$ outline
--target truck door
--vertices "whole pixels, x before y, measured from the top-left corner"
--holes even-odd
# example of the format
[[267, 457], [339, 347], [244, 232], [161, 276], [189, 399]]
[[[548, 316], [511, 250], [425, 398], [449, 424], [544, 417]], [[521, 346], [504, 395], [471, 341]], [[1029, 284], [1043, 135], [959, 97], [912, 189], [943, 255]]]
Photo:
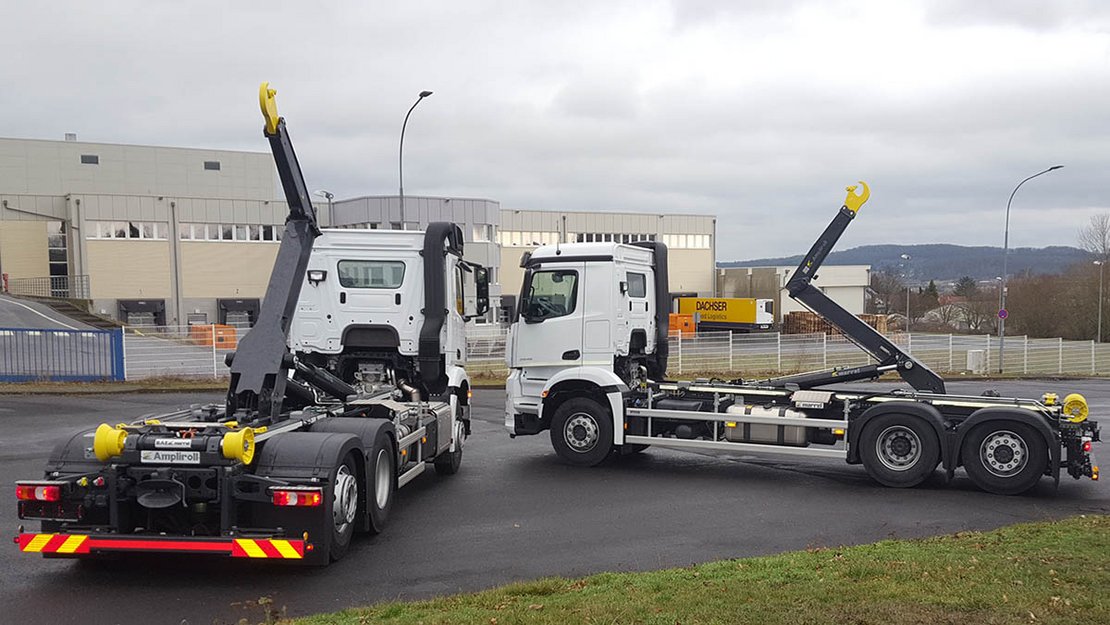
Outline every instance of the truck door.
[[463, 271], [456, 259], [456, 262], [448, 262], [446, 270], [449, 274], [445, 282], [447, 290], [446, 301], [448, 305], [448, 313], [446, 322], [447, 334], [447, 341], [445, 345], [445, 363], [449, 365], [465, 363], [466, 358], [465, 309], [465, 292]]
[[514, 330], [513, 367], [562, 367], [580, 364], [583, 350], [584, 263], [560, 263], [530, 270], [526, 273], [518, 315]]

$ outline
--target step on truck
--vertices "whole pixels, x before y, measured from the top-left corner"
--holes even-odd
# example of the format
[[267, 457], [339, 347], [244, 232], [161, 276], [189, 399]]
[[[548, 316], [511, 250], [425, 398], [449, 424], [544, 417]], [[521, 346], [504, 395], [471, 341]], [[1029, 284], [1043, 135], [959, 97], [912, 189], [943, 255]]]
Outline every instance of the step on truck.
[[[230, 380], [224, 404], [198, 406], [118, 424], [113, 421], [62, 438], [47, 461], [44, 479], [16, 482], [19, 519], [40, 524], [39, 532], [20, 530], [14, 540], [22, 551], [54, 558], [90, 558], [108, 554], [136, 552], [203, 554], [324, 565], [343, 556], [357, 532], [378, 533], [385, 529], [396, 492], [430, 467], [448, 476], [458, 471], [469, 426], [469, 384], [465, 369], [465, 322], [488, 309], [488, 272], [463, 259], [463, 235], [457, 224], [432, 223], [426, 231], [320, 230], [283, 117], [277, 115], [274, 93], [264, 82], [259, 93], [266, 130], [290, 211], [257, 322], [228, 359]], [[467, 315], [463, 303], [468, 296], [475, 301], [473, 315]]]
[[[1091, 463], [1091, 445], [1099, 440], [1099, 425], [1088, 418], [1088, 405], [1080, 394], [1047, 394], [1035, 399], [1001, 397], [989, 390], [979, 397], [948, 394], [942, 378], [811, 285], [825, 258], [870, 195], [866, 183], [848, 188], [847, 200], [790, 277], [786, 287], [790, 295], [837, 328], [873, 359], [874, 363], [764, 379], [667, 380], [669, 290], [666, 247], [658, 242], [580, 243], [541, 247], [521, 257], [525, 275], [516, 318], [510, 329], [506, 359], [509, 367], [505, 425], [512, 437], [548, 431], [556, 454], [570, 464], [592, 466], [615, 454], [637, 453], [649, 447], [835, 458], [861, 465], [875, 481], [890, 487], [913, 487], [928, 479], [939, 465], [950, 480], [959, 466], [979, 488], [993, 493], [1016, 494], [1029, 490], [1045, 475], [1058, 483], [1061, 470], [1075, 478], [1098, 479], [1098, 467]], [[898, 373], [914, 390], [877, 391], [837, 384], [877, 378], [886, 373]]]

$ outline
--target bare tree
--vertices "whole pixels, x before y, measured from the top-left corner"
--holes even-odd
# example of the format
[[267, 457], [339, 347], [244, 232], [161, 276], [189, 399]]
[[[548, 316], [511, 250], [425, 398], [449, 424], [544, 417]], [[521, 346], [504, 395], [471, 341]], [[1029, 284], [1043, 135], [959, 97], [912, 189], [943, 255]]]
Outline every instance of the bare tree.
[[1110, 212], [1091, 217], [1088, 224], [1080, 229], [1078, 236], [1078, 242], [1081, 248], [1095, 255], [1103, 261], [1110, 260]]

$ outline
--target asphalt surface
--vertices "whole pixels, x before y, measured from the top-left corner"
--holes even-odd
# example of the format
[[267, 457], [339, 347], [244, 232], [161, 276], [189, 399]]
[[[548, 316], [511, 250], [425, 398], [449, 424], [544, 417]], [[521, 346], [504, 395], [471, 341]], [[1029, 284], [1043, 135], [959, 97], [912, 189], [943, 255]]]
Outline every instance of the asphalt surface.
[[0, 328], [51, 329], [90, 330], [94, 328], [63, 315], [44, 305], [34, 302], [0, 295]]
[[[345, 559], [321, 570], [255, 562], [200, 558], [133, 557], [103, 564], [44, 559], [19, 553], [13, 544], [0, 548], [0, 623], [138, 623], [201, 624], [263, 621], [268, 608], [295, 616], [394, 599], [419, 599], [552, 575], [577, 576], [606, 571], [646, 570], [814, 547], [864, 543], [890, 537], [915, 537], [1086, 513], [1110, 514], [1110, 490], [1105, 483], [1064, 479], [1057, 491], [1047, 479], [1025, 497], [1000, 497], [977, 491], [961, 473], [948, 485], [939, 473], [922, 487], [909, 490], [886, 489], [870, 481], [862, 468], [837, 461], [713, 455], [654, 450], [587, 469], [566, 466], [555, 457], [546, 435], [510, 439], [502, 427], [503, 390], [479, 390], [475, 392], [474, 435], [467, 441], [461, 473], [445, 479], [430, 471], [399, 492], [388, 529], [379, 537], [357, 537]], [[0, 484], [39, 476], [44, 459], [61, 433], [83, 425], [124, 420], [166, 409], [221, 399], [216, 395], [135, 394], [103, 396], [5, 396], [0, 403]], [[974, 393], [994, 387], [1006, 394], [1037, 396], [1044, 390], [1085, 393], [1095, 416], [1110, 414], [1110, 381], [1033, 382], [951, 383], [949, 392]], [[18, 522], [11, 490], [0, 497], [0, 520], [13, 536]], [[1103, 447], [1095, 455], [1110, 458]]]

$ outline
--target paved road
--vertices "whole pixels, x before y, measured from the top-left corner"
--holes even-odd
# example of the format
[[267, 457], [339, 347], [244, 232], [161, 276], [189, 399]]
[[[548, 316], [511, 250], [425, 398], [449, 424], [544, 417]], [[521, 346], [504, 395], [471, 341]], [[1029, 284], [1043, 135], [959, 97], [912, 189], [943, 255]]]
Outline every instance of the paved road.
[[[947, 486], [938, 479], [914, 490], [889, 490], [870, 482], [862, 469], [833, 461], [717, 456], [654, 450], [588, 470], [566, 466], [557, 461], [545, 436], [509, 439], [501, 426], [503, 391], [476, 391], [475, 425], [461, 472], [449, 479], [426, 473], [400, 492], [388, 530], [379, 537], [357, 539], [346, 559], [325, 569], [288, 568], [243, 561], [135, 558], [103, 566], [40, 559], [0, 545], [0, 623], [188, 623], [192, 625], [264, 619], [257, 600], [265, 596], [294, 616], [384, 600], [423, 598], [551, 575], [578, 576], [597, 572], [657, 569], [723, 558], [759, 555], [809, 547], [861, 543], [889, 537], [914, 537], [1085, 513], [1110, 513], [1110, 490], [1105, 483], [1065, 480], [1057, 492], [1046, 479], [1029, 496], [1001, 497], [978, 492], [962, 475]], [[214, 395], [55, 396], [4, 397], [0, 405], [0, 484], [36, 475], [58, 433], [80, 425], [133, 418], [160, 409], [220, 399]], [[1110, 381], [952, 384], [949, 392], [977, 392], [986, 387], [1030, 395], [1046, 390], [1085, 392], [1096, 415], [1110, 414]], [[14, 499], [8, 490], [0, 498], [0, 519], [13, 533], [16, 525]]]
[[0, 327], [7, 328], [52, 329], [89, 330], [94, 328], [65, 316], [44, 305], [34, 302], [0, 295]]

